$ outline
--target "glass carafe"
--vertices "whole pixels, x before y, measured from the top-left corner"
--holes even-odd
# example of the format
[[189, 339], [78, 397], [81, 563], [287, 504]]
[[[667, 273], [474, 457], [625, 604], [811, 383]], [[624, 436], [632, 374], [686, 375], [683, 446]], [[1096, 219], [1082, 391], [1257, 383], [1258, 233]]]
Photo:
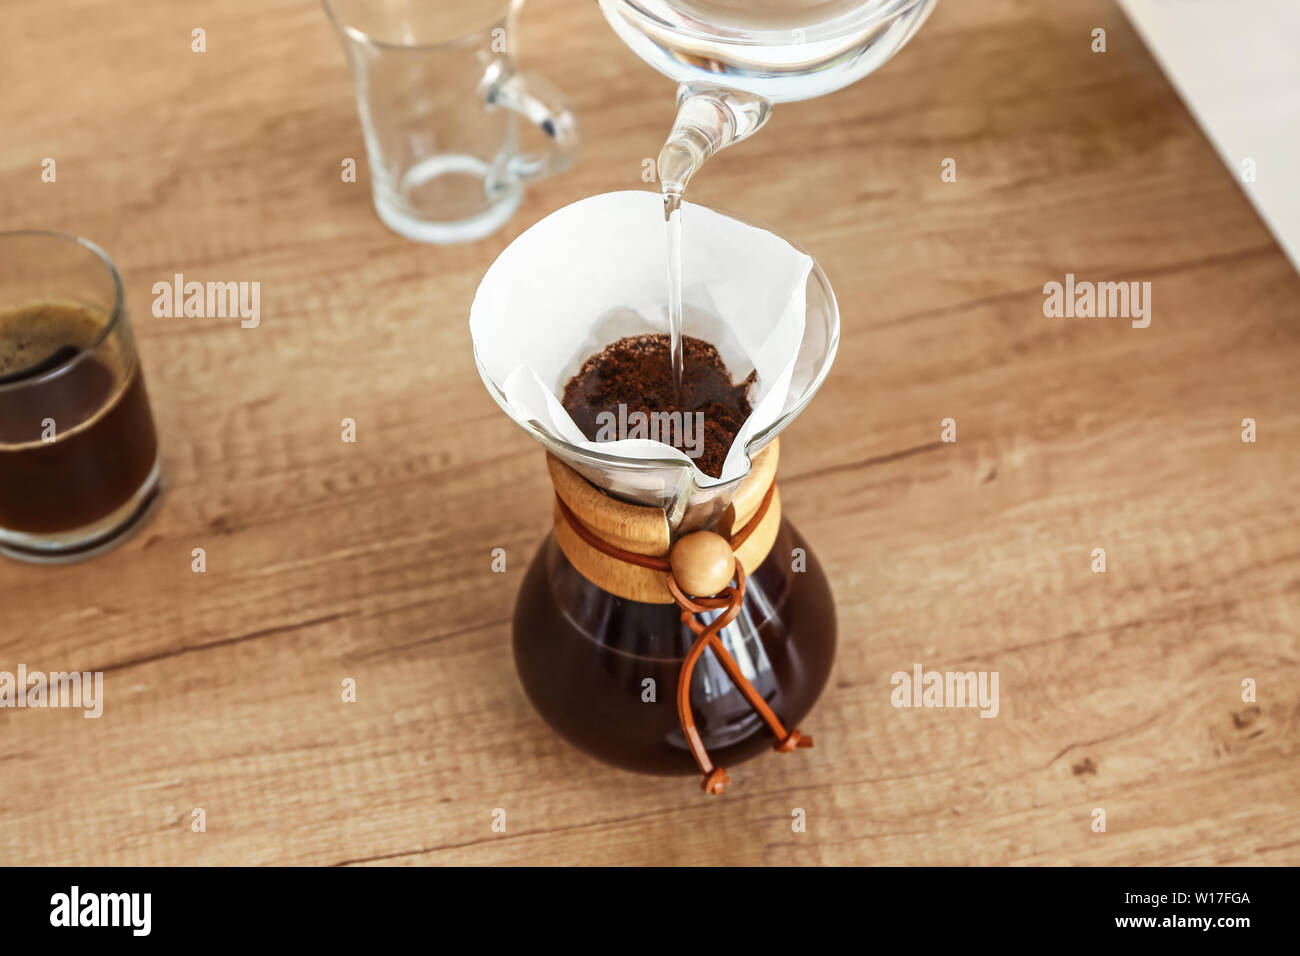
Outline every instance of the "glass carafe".
[[[573, 565], [553, 531], [543, 542], [527, 570], [514, 610], [513, 641], [517, 672], [526, 693], [542, 717], [566, 739], [592, 755], [625, 769], [660, 774], [699, 773], [674, 707], [675, 687], [685, 656], [696, 639], [676, 604], [633, 601], [600, 588]], [[695, 467], [679, 458], [658, 460], [626, 458], [568, 443], [514, 413], [502, 390], [480, 360], [478, 368], [489, 391], [507, 413], [556, 458], [603, 495], [662, 515], [674, 540], [696, 529], [715, 529], [730, 522], [733, 497], [759, 468], [759, 452], [774, 456], [773, 440], [804, 408], [827, 376], [838, 345], [840, 314], [824, 271], [814, 263], [805, 286], [805, 330], [782, 414], [745, 445], [751, 471], [730, 481], [699, 486]], [[836, 645], [834, 602], [824, 573], [807, 543], [782, 515], [771, 549], [757, 566], [749, 569], [740, 615], [720, 632], [721, 642], [749, 681], [788, 729], [794, 729], [811, 709], [829, 678]], [[728, 767], [778, 743], [710, 650], [705, 652], [691, 674], [690, 704], [702, 741], [717, 766]], [[710, 621], [719, 611], [700, 616]]]
[[[696, 635], [682, 622], [678, 605], [632, 601], [607, 593], [587, 579], [568, 561], [552, 533], [533, 559], [521, 586], [514, 613], [513, 646], [518, 677], [533, 705], [552, 728], [589, 754], [627, 770], [659, 774], [698, 774], [673, 702], [678, 676]], [[824, 572], [803, 538], [784, 518], [768, 557], [748, 575], [742, 614], [721, 632], [721, 641], [747, 678], [788, 729], [798, 728], [817, 700], [829, 676], [837, 643], [833, 600]], [[706, 650], [691, 674], [690, 701], [697, 728], [714, 764], [726, 768], [771, 748], [778, 742], [712, 653]], [[792, 556], [804, 554], [796, 572]]]

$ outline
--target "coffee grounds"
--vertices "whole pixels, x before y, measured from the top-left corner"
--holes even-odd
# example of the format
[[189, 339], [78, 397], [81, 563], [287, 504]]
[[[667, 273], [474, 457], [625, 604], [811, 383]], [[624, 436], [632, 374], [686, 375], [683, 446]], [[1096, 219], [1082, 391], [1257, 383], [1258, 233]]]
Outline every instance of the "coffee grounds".
[[[701, 446], [692, 418], [688, 437], [683, 427], [661, 427], [657, 438], [689, 454], [702, 447], [694, 463], [704, 474], [720, 478], [723, 465], [737, 433], [752, 411], [746, 393], [756, 374], [752, 372], [742, 383], [734, 384], [716, 348], [703, 340], [683, 335], [683, 375], [680, 405], [675, 398], [672, 378], [669, 335], [660, 333], [625, 337], [588, 358], [565, 388], [561, 403], [588, 440], [597, 441], [638, 436], [611, 433], [597, 417], [603, 412], [612, 414], [615, 422], [627, 421], [635, 413], [703, 413], [703, 440]], [[626, 406], [621, 419], [619, 405]]]

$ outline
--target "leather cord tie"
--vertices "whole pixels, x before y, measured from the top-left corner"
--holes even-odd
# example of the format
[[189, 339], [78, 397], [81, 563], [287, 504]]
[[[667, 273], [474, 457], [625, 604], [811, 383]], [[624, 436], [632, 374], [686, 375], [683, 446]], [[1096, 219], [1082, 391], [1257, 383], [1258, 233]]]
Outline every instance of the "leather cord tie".
[[[731, 781], [724, 769], [712, 763], [694, 720], [690, 702], [691, 678], [696, 665], [706, 649], [712, 650], [732, 681], [776, 736], [775, 750], [782, 753], [813, 746], [813, 738], [795, 730], [788, 731], [724, 646], [719, 636], [720, 632], [737, 618], [742, 608], [746, 582], [746, 572], [734, 553], [760, 524], [771, 504], [775, 488], [773, 482], [753, 516], [729, 541], [734, 565], [732, 579], [725, 587], [710, 596], [690, 596], [682, 589], [669, 559], [629, 551], [607, 542], [586, 526], [557, 494], [559, 511], [576, 534], [589, 545], [612, 558], [668, 574], [668, 589], [681, 609], [681, 619], [697, 637], [684, 659], [678, 677], [676, 700], [680, 722], [689, 747], [704, 776], [701, 789], [710, 794], [721, 794]], [[707, 624], [703, 623], [696, 615], [715, 610], [723, 612]]]

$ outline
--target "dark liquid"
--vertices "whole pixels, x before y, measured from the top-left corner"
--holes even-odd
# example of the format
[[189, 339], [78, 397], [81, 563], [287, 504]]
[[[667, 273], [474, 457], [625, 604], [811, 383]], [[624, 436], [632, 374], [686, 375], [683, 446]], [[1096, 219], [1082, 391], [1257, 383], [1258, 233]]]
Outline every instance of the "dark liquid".
[[[102, 321], [71, 306], [47, 305], [0, 314], [0, 528], [32, 534], [52, 534], [88, 526], [121, 508], [142, 488], [156, 461], [156, 438], [144, 382], [137, 363], [122, 374], [83, 351], [94, 343]], [[42, 441], [47, 419], [53, 420], [54, 441]]]
[[[564, 737], [593, 756], [631, 770], [663, 774], [699, 772], [681, 731], [676, 705], [676, 686], [682, 660], [696, 636], [681, 622], [676, 604], [647, 604], [618, 598], [596, 587], [571, 566], [551, 535], [530, 565], [516, 602], [513, 637], [517, 671], [526, 693], [545, 720]], [[722, 633], [725, 646], [788, 730], [796, 728], [812, 707], [829, 677], [837, 639], [833, 602], [825, 576], [800, 536], [784, 520], [769, 557], [749, 576], [742, 615]], [[695, 721], [714, 764], [727, 767], [772, 747], [777, 740], [708, 650], [693, 671], [691, 696]], [[807, 551], [806, 571], [791, 571], [791, 550], [797, 546]], [[643, 701], [647, 677], [655, 680], [655, 703]]]

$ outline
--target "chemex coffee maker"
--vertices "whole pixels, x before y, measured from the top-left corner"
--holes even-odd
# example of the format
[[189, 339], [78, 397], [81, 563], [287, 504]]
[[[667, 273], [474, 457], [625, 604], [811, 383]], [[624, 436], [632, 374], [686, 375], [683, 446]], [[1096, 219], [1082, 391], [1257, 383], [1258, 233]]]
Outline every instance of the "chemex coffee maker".
[[[664, 197], [647, 192], [604, 193], [560, 209], [524, 232], [492, 263], [476, 294], [470, 318], [476, 361], [485, 385], [506, 413], [543, 446], [554, 494], [553, 527], [527, 569], [514, 611], [513, 646], [519, 679], [538, 712], [563, 737], [603, 761], [634, 771], [662, 774], [700, 773], [705, 793], [721, 794], [730, 780], [725, 768], [769, 748], [788, 754], [813, 745], [801, 726], [828, 680], [837, 643], [833, 595], [814, 553], [784, 515], [777, 479], [780, 434], [807, 405], [828, 374], [839, 340], [839, 312], [826, 274], [800, 247], [758, 223], [682, 201], [686, 184], [712, 154], [760, 128], [775, 102], [819, 95], [858, 79], [894, 53], [925, 19], [934, 0], [785, 0], [600, 0], [605, 16], [634, 51], [679, 82], [679, 114], [658, 162]], [[750, 415], [736, 434], [719, 475], [706, 475], [684, 451], [638, 435], [596, 442], [577, 428], [560, 398], [586, 359], [617, 340], [646, 333], [670, 333], [679, 383], [682, 330], [714, 346], [732, 377], [749, 385]]]

